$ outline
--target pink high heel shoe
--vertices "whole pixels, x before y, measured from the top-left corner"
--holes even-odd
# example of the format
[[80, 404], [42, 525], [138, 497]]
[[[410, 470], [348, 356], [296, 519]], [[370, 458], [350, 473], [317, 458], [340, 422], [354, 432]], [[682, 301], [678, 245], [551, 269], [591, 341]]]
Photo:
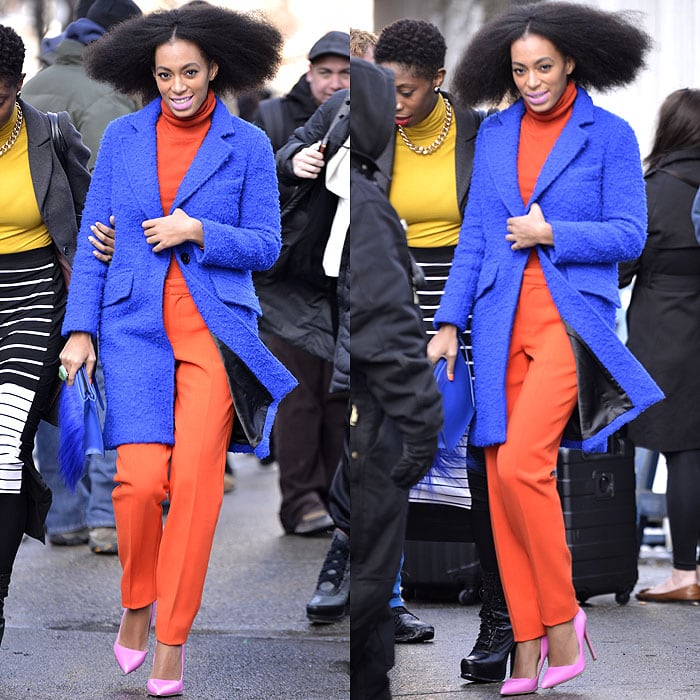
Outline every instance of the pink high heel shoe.
[[548, 666], [542, 681], [541, 688], [550, 688], [570, 680], [579, 675], [585, 670], [585, 658], [583, 644], [584, 638], [587, 644], [593, 660], [597, 659], [586, 628], [586, 616], [583, 610], [579, 608], [579, 610], [573, 620], [574, 630], [578, 639], [579, 651], [579, 655], [577, 660], [573, 665], [557, 666]]
[[539, 677], [546, 657], [548, 652], [548, 644], [546, 635], [541, 638], [540, 656], [537, 666], [536, 674], [534, 678], [509, 678], [501, 685], [500, 694], [503, 696], [522, 695], [536, 692], [538, 688]]
[[[119, 640], [121, 629], [127, 609], [124, 609], [122, 616], [119, 631], [113, 647], [115, 657], [120, 667], [125, 674], [129, 674], [141, 666], [144, 662], [149, 650], [136, 650], [125, 647], [119, 644]], [[149, 626], [149, 632], [154, 620], [155, 612], [155, 602], [151, 607]]]
[[175, 680], [166, 680], [151, 678], [147, 681], [147, 690], [149, 695], [159, 697], [168, 697], [182, 694], [184, 686], [184, 644], [181, 648], [181, 674], [179, 679]]

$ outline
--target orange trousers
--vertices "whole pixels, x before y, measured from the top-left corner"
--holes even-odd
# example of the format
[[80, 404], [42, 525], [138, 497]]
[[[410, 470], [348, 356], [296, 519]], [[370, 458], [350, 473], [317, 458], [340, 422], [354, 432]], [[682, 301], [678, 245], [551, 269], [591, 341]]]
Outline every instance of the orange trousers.
[[[125, 608], [137, 609], [157, 601], [156, 639], [168, 645], [184, 644], [199, 609], [212, 545], [223, 496], [223, 479], [226, 456], [234, 418], [233, 404], [223, 363], [211, 335], [193, 301], [174, 261], [164, 287], [163, 314], [165, 328], [175, 355], [174, 444], [127, 444], [117, 447], [117, 469], [113, 496], [119, 555], [123, 570], [121, 583], [122, 603]], [[162, 503], [168, 497], [170, 506], [164, 525]]]
[[553, 626], [573, 619], [578, 609], [572, 581], [570, 552], [567, 547], [562, 509], [556, 486], [555, 470], [558, 450], [565, 426], [577, 403], [577, 382], [575, 362], [570, 341], [550, 293], [536, 256], [526, 267], [513, 327], [506, 374], [507, 423], [506, 442], [485, 449], [491, 518], [499, 568], [516, 641], [525, 641], [545, 635], [545, 626]]

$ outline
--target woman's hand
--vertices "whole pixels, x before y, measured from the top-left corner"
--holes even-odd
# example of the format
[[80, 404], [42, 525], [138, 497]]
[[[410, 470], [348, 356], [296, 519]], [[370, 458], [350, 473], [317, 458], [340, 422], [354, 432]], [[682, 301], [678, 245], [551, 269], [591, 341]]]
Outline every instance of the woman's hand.
[[324, 156], [318, 149], [319, 143], [314, 145], [304, 148], [299, 151], [293, 156], [292, 161], [293, 172], [296, 177], [308, 179], [316, 179], [324, 165]]
[[87, 238], [95, 249], [92, 254], [103, 262], [109, 263], [113, 257], [114, 251], [115, 230], [114, 229], [114, 216], [110, 216], [110, 220], [111, 227], [99, 222], [90, 227], [94, 235]]
[[77, 371], [85, 364], [89, 381], [91, 380], [96, 362], [96, 357], [90, 333], [86, 332], [72, 332], [59, 356], [62, 365], [65, 369], [67, 373], [66, 384], [73, 385]]
[[175, 246], [187, 241], [192, 241], [201, 247], [204, 242], [204, 237], [202, 225], [200, 221], [187, 215], [182, 209], [176, 208], [173, 213], [167, 216], [143, 221], [142, 225], [148, 244], [152, 246], [152, 250], [156, 253]]
[[427, 356], [433, 365], [443, 356], [446, 360], [446, 369], [447, 377], [451, 382], [454, 378], [454, 371], [455, 361], [459, 347], [458, 340], [457, 327], [450, 324], [443, 324], [429, 342], [427, 348]]
[[512, 242], [511, 249], [514, 250], [531, 248], [539, 244], [546, 245], [554, 245], [552, 229], [551, 225], [547, 223], [538, 204], [533, 202], [527, 215], [508, 218], [506, 222], [508, 233], [505, 237], [506, 240]]

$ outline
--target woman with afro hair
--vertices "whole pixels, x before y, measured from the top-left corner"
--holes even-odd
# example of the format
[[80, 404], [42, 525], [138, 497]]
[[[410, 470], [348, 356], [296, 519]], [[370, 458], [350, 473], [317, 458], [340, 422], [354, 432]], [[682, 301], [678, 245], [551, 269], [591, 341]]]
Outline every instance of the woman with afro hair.
[[[485, 113], [460, 106], [449, 94], [441, 90], [445, 75], [446, 42], [436, 26], [423, 20], [401, 19], [383, 28], [375, 48], [375, 61], [393, 72], [396, 88], [395, 136], [385, 156], [384, 172], [391, 173], [390, 201], [405, 224], [410, 253], [424, 273], [425, 283], [417, 292], [427, 337], [434, 335], [433, 320], [450, 268], [468, 196], [476, 135]], [[453, 451], [440, 450], [434, 471], [453, 485], [451, 503], [472, 508], [456, 507], [440, 508], [445, 526], [455, 530], [466, 540], [471, 530], [479, 556], [482, 574], [481, 628], [474, 648], [461, 663], [461, 677], [474, 681], [495, 682], [503, 680], [513, 645], [513, 636], [499, 576], [489, 514], [483, 449], [468, 448], [465, 470], [464, 443]], [[396, 619], [396, 642], [406, 642], [432, 638], [434, 629], [403, 608], [399, 576], [391, 603]], [[413, 493], [413, 498], [432, 500], [430, 475]], [[420, 529], [420, 503], [414, 503], [409, 510], [409, 518]], [[461, 468], [446, 470], [444, 464], [459, 464]], [[469, 341], [467, 332], [462, 342], [468, 347]]]
[[[469, 439], [485, 449], [491, 516], [499, 568], [517, 645], [513, 671], [501, 688], [501, 695], [526, 694], [570, 680], [585, 669], [586, 616], [577, 603], [555, 474], [559, 444], [592, 452], [605, 452], [609, 436], [662, 397], [660, 390], [615, 334], [618, 262], [638, 257], [646, 237], [645, 191], [638, 146], [632, 129], [622, 119], [593, 105], [586, 88], [604, 90], [631, 82], [642, 66], [651, 41], [630, 17], [572, 3], [548, 2], [510, 7], [478, 31], [459, 62], [454, 80], [458, 97], [469, 104], [512, 102], [511, 106], [485, 119], [477, 140], [471, 191], [444, 297], [435, 316], [436, 335], [427, 348], [431, 360], [446, 357], [449, 369], [457, 353], [457, 336], [471, 312], [476, 412]], [[546, 659], [549, 664], [540, 684], [539, 677]]]
[[[86, 203], [63, 330], [70, 337], [60, 356], [70, 384], [83, 363], [91, 376], [96, 361], [92, 338], [99, 331], [108, 407], [104, 430], [105, 446], [118, 450], [116, 484], [113, 494], [122, 577], [121, 590], [124, 610], [113, 653], [125, 674], [141, 666], [147, 655], [149, 630], [154, 617], [157, 644], [147, 689], [151, 695], [168, 696], [183, 692], [184, 646], [199, 607], [223, 491], [226, 451], [254, 451], [260, 458], [268, 455], [270, 431], [278, 403], [295, 385], [292, 377], [259, 340], [256, 326], [260, 310], [250, 272], [270, 268], [281, 248], [277, 180], [270, 142], [260, 130], [230, 114], [217, 95], [255, 87], [274, 75], [280, 58], [281, 35], [261, 19], [201, 3], [127, 20], [88, 47], [84, 53], [88, 75], [125, 92], [140, 94], [146, 107], [110, 123], [102, 139]], [[107, 220], [114, 215], [115, 249], [109, 266], [91, 254], [87, 238], [89, 223]], [[168, 497], [171, 505], [164, 526], [161, 503]]]

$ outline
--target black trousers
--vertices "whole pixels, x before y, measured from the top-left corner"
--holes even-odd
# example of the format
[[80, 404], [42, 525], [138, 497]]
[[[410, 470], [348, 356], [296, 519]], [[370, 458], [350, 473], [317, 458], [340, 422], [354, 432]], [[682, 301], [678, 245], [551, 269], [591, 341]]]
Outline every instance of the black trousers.
[[340, 458], [343, 440], [348, 397], [346, 393], [328, 393], [333, 368], [331, 363], [288, 343], [277, 336], [267, 335], [266, 340], [268, 347], [296, 378], [299, 384], [279, 405], [274, 427], [275, 454], [279, 467], [279, 482], [281, 494], [280, 519], [285, 531], [292, 532], [304, 514], [319, 508], [327, 509], [330, 486]]
[[667, 464], [666, 502], [673, 549], [673, 567], [680, 570], [693, 571], [700, 563], [700, 557], [697, 553], [697, 547], [700, 540], [700, 450], [687, 450], [683, 451], [664, 453]]
[[391, 697], [387, 673], [394, 665], [394, 635], [389, 603], [403, 548], [409, 491], [398, 488], [390, 477], [390, 469], [401, 459], [402, 439], [393, 421], [385, 415], [370, 394], [353, 395], [350, 423], [347, 468], [351, 509], [350, 533], [351, 582], [350, 605], [351, 664], [351, 699], [356, 700], [378, 700]]

